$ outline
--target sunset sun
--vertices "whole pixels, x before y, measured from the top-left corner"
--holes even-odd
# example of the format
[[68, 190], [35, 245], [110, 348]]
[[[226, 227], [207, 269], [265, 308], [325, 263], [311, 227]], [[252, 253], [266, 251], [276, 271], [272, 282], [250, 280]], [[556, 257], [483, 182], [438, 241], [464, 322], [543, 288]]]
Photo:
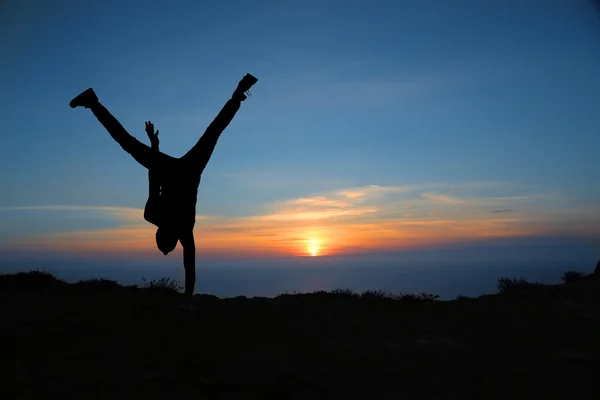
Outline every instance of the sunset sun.
[[306, 249], [308, 254], [312, 256], [318, 256], [320, 252], [320, 249], [321, 239], [312, 238], [308, 240], [307, 241], [307, 247]]

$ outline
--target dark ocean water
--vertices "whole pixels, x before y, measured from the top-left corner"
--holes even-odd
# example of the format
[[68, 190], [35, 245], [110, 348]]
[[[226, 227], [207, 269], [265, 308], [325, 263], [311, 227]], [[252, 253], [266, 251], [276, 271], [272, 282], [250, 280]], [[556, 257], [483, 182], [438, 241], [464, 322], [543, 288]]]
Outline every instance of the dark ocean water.
[[[442, 299], [451, 299], [460, 294], [470, 296], [495, 293], [497, 280], [501, 276], [522, 277], [547, 283], [559, 283], [563, 273], [569, 269], [587, 273], [592, 272], [600, 255], [597, 250], [580, 241], [562, 238], [526, 239], [433, 250], [378, 254], [367, 254], [342, 257], [315, 257], [256, 259], [202, 260], [201, 253], [197, 255], [197, 280], [196, 293], [209, 293], [220, 297], [247, 296], [273, 296], [285, 292], [307, 292], [340, 288], [349, 288], [355, 291], [379, 289], [391, 292], [428, 292], [440, 294]], [[89, 259], [73, 256], [67, 258], [56, 256], [13, 255], [8, 259], [0, 259], [0, 273], [44, 269], [55, 274], [62, 279], [72, 282], [82, 279], [99, 278], [113, 279], [123, 283], [142, 283], [142, 278], [151, 279], [167, 277], [183, 281], [182, 251], [176, 251], [167, 257], [161, 255], [143, 262], [130, 260], [104, 259]]]

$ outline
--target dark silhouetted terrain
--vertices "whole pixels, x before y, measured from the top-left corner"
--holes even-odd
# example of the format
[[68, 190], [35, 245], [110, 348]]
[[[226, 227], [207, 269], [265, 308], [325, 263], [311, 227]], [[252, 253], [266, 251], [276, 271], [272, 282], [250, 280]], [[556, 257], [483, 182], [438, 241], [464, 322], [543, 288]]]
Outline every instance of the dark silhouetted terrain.
[[589, 399], [600, 398], [598, 375], [600, 360], [600, 275], [591, 275], [580, 278], [572, 276], [567, 284], [552, 286], [534, 285], [500, 294], [445, 302], [386, 298], [376, 292], [359, 297], [346, 292], [285, 295], [274, 298], [239, 298], [221, 299], [206, 295], [194, 296], [195, 311], [180, 308], [184, 298], [168, 290], [124, 287], [107, 280], [70, 285], [39, 272], [0, 276], [2, 332], [2, 379], [0, 398], [147, 399], [463, 399]]

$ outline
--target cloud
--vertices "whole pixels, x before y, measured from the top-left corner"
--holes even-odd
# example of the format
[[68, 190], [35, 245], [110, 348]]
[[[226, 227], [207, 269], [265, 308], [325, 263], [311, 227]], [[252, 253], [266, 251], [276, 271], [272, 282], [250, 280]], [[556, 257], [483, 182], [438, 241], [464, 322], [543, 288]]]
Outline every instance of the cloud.
[[[134, 224], [138, 224], [140, 223], [147, 224], [143, 218], [144, 209], [141, 209], [132, 207], [112, 206], [99, 206], [77, 205], [38, 205], [34, 206], [24, 206], [0, 207], [0, 212], [42, 211], [59, 212], [85, 212], [91, 214], [100, 214], [106, 216], [112, 216], [118, 218], [121, 223]], [[196, 221], [201, 221], [214, 218], [211, 216], [196, 215]]]
[[424, 193], [420, 196], [426, 200], [433, 203], [448, 204], [465, 204], [467, 200], [460, 199], [449, 195], [429, 193]]
[[338, 194], [351, 199], [355, 199], [363, 197], [367, 194], [363, 191], [358, 190], [354, 189], [348, 189], [350, 190], [345, 190], [338, 192]]
[[132, 211], [136, 211], [139, 209], [126, 207], [106, 206], [96, 206], [64, 205], [37, 205], [35, 206], [24, 206], [4, 207], [0, 207], [0, 211], [28, 211], [33, 210], [56, 211], [104, 211], [117, 213], [124, 212]]
[[368, 185], [366, 186], [350, 188], [337, 191], [337, 194], [350, 198], [356, 198], [381, 194], [398, 193], [404, 193], [413, 192], [422, 189], [440, 186], [436, 184], [432, 184], [430, 185], [415, 185], [393, 186]]
[[514, 212], [514, 210], [512, 209], [497, 209], [495, 210], [491, 210], [490, 213], [507, 213]]
[[267, 221], [271, 220], [276, 221], [287, 221], [310, 220], [317, 220], [334, 218], [358, 216], [367, 213], [372, 213], [378, 210], [374, 208], [360, 208], [362, 209], [344, 210], [326, 210], [304, 211], [300, 212], [296, 211], [287, 211], [254, 217], [253, 218], [257, 220]]
[[250, 217], [252, 219], [262, 221], [297, 221], [316, 220], [358, 216], [367, 213], [373, 213], [379, 211], [374, 207], [360, 207], [353, 203], [345, 200], [322, 196], [313, 196], [315, 197], [301, 198], [289, 200], [271, 206], [276, 210], [268, 214]]
[[352, 207], [352, 203], [344, 201], [339, 200], [331, 199], [321, 196], [317, 196], [310, 198], [301, 198], [293, 200], [286, 201], [284, 204], [289, 206], [292, 205], [308, 206], [317, 207], [324, 207], [343, 208]]
[[[18, 221], [27, 222], [31, 223], [37, 221], [40, 223], [32, 223], [40, 229], [55, 229], [60, 226], [60, 229], [72, 229], [68, 226], [80, 226], [86, 222], [83, 221], [95, 221], [102, 220], [105, 224], [111, 224], [116, 227], [125, 226], [138, 226], [145, 223], [143, 219], [143, 210], [137, 208], [116, 206], [63, 205], [36, 205], [32, 206], [24, 206], [0, 207], [0, 226], [4, 219], [18, 216]], [[39, 217], [41, 211], [44, 215], [44, 219]], [[20, 229], [20, 227], [15, 227], [15, 229]]]

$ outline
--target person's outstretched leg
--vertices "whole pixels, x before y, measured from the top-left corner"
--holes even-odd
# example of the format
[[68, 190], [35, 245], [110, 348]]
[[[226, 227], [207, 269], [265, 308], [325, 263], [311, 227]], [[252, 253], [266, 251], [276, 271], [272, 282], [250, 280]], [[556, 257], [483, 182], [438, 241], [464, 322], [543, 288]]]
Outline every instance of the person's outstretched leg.
[[139, 163], [148, 169], [156, 163], [158, 157], [164, 157], [164, 154], [154, 151], [148, 146], [142, 143], [128, 133], [115, 117], [99, 102], [97, 96], [91, 87], [76, 97], [69, 103], [72, 108], [80, 106], [90, 109], [99, 121], [117, 143]]
[[239, 83], [230, 100], [224, 106], [195, 145], [181, 159], [186, 160], [198, 174], [201, 174], [210, 159], [219, 138], [221, 134], [230, 123], [241, 106], [241, 102], [247, 98], [244, 92], [248, 91], [258, 80], [250, 74], [247, 74]]

